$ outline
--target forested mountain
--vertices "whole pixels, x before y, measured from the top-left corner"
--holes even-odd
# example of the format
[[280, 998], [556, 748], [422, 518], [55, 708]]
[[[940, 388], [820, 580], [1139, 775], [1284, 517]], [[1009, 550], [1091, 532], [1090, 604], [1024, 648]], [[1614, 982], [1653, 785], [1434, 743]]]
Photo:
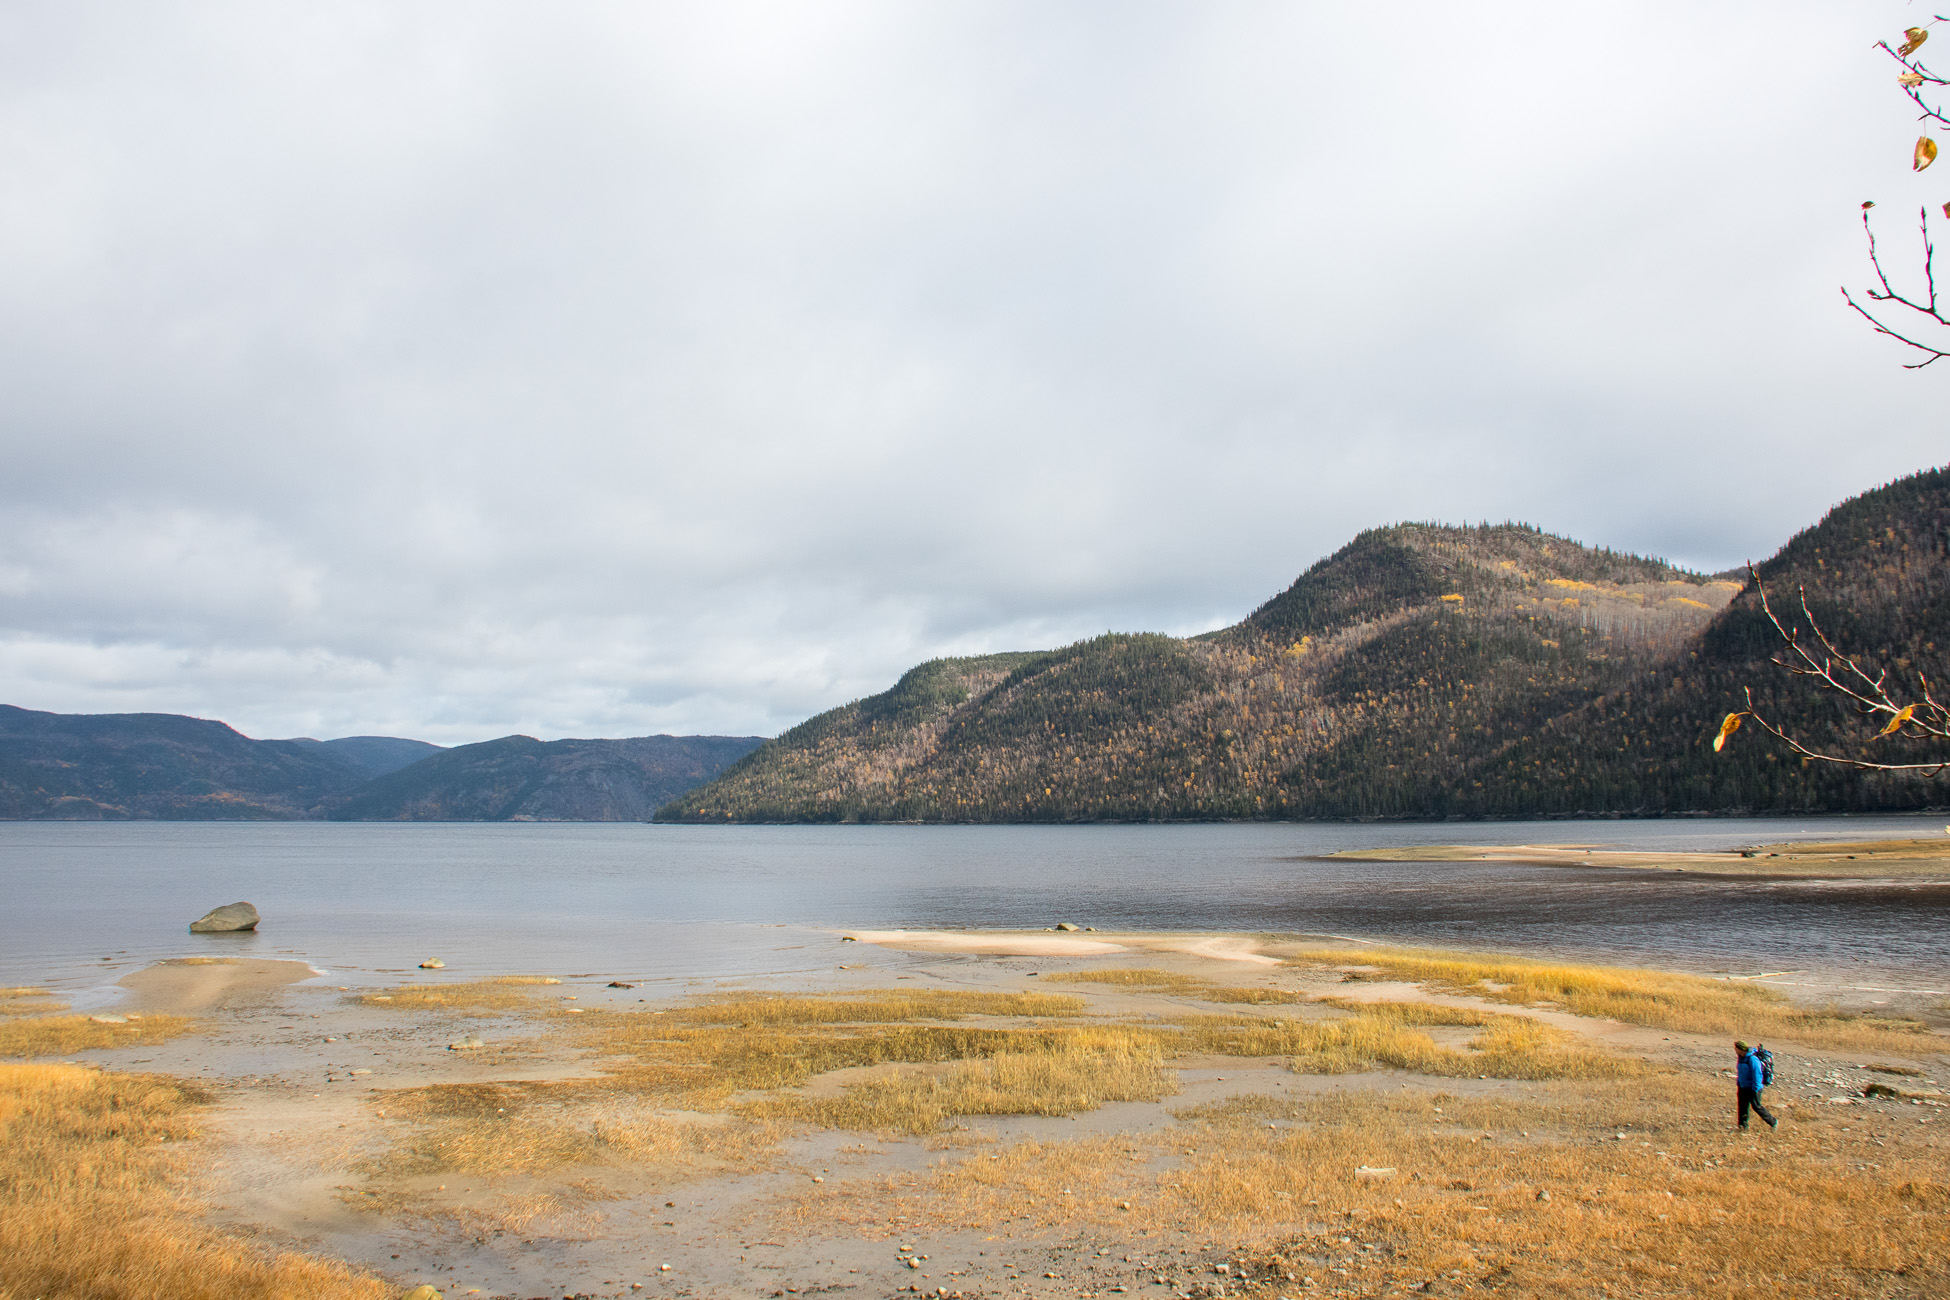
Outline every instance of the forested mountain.
[[[1767, 661], [1780, 644], [1741, 585], [1511, 525], [1467, 529], [1415, 524], [1372, 530], [1313, 567], [1238, 625], [1194, 639], [1114, 634], [1050, 652], [935, 661], [910, 671], [891, 691], [812, 718], [661, 811], [660, 819], [702, 821], [902, 820], [997, 821], [1243, 817], [1444, 817], [1919, 807], [1950, 802], [1938, 782], [1861, 775], [1782, 759], [1777, 745], [1750, 729], [1718, 756], [1708, 742], [1747, 684], [1771, 717], [1837, 745], [1845, 715]], [[1851, 500], [1794, 539], [1762, 571], [1782, 604], [1806, 581], [1815, 612], [1844, 644], [1908, 670], [1944, 661], [1950, 475], [1934, 470]]]
[[0, 706], [0, 817], [50, 819], [265, 819], [298, 817], [323, 798], [356, 787], [368, 779], [368, 773], [349, 756], [314, 742], [253, 740], [220, 722], [168, 714], [65, 715]]
[[321, 807], [321, 815], [334, 820], [647, 821], [661, 804], [714, 776], [761, 744], [762, 737], [660, 736], [626, 739], [568, 739], [546, 742], [518, 735], [447, 750], [371, 782]]
[[[1765, 716], [1820, 751], [1893, 763], [1928, 758], [1942, 747], [1900, 738], [1878, 740], [1837, 696], [1812, 689], [1769, 661], [1784, 651], [1754, 592], [1746, 591], [1672, 662], [1647, 671], [1586, 708], [1552, 720], [1551, 725], [1513, 737], [1478, 761], [1454, 811], [1508, 815], [1516, 810], [1556, 813], [1591, 808], [1656, 814], [1694, 810], [1785, 811], [1893, 811], [1950, 805], [1950, 778], [1857, 771], [1832, 764], [1804, 763], [1764, 733], [1743, 729], [1719, 755], [1710, 750], [1712, 734], [1723, 714], [1745, 708], [1744, 687]], [[1936, 684], [1950, 668], [1950, 470], [1933, 470], [1845, 501], [1758, 569], [1782, 621], [1803, 622], [1798, 594], [1805, 590], [1809, 609], [1838, 647], [1907, 681], [1912, 696], [1919, 671]]]

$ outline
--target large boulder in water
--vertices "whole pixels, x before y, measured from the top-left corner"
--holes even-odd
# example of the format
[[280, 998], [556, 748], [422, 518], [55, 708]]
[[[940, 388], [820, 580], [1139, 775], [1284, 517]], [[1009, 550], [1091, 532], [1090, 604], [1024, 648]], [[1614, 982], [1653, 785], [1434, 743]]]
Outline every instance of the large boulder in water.
[[259, 924], [260, 916], [252, 903], [240, 901], [216, 908], [189, 925], [190, 933], [209, 933], [251, 931]]

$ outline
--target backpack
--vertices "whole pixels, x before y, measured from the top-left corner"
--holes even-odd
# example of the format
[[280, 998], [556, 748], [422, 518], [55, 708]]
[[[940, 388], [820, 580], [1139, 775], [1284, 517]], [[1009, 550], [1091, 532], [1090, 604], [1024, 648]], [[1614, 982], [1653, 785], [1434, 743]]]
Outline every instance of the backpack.
[[1773, 1085], [1775, 1074], [1775, 1066], [1773, 1054], [1762, 1045], [1758, 1045], [1753, 1049], [1752, 1054], [1759, 1063], [1761, 1087]]

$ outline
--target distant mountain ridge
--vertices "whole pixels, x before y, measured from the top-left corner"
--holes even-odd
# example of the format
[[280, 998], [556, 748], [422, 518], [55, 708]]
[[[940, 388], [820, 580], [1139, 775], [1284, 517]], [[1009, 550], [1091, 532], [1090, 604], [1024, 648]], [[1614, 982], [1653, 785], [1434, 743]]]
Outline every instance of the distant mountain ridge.
[[[1921, 809], [1950, 802], [1944, 783], [1786, 761], [1766, 739], [1744, 733], [1726, 755], [1710, 752], [1710, 735], [1750, 685], [1770, 715], [1825, 745], [1862, 744], [1842, 711], [1767, 662], [1781, 648], [1744, 581], [1687, 572], [1662, 561], [1583, 545], [1521, 524], [1470, 527], [1409, 523], [1364, 532], [1234, 626], [1193, 638], [1112, 634], [1057, 650], [931, 661], [910, 671], [891, 689], [803, 722], [658, 813], [669, 821], [1042, 821], [1240, 818], [1424, 818]], [[1847, 646], [1898, 668], [1943, 667], [1950, 644], [1950, 473], [1935, 469], [1849, 500], [1792, 540], [1761, 571], [1781, 605], [1806, 581], [1817, 613]]]
[[422, 741], [396, 737], [376, 736], [356, 736], [323, 741], [301, 738], [290, 743], [319, 746], [350, 762], [371, 777], [381, 776], [443, 751], [445, 747]]
[[336, 820], [601, 821], [648, 821], [661, 805], [712, 778], [763, 742], [759, 737], [663, 736], [616, 740], [563, 739], [547, 743], [520, 735], [451, 749], [378, 778], [321, 806], [321, 815]]
[[222, 722], [165, 714], [60, 715], [0, 705], [0, 816], [12, 819], [117, 819], [134, 817], [197, 820], [248, 820], [297, 818], [322, 799], [358, 786], [368, 777], [348, 756], [313, 742], [248, 739]]
[[760, 737], [670, 737], [542, 742], [518, 736], [450, 749], [406, 738], [365, 736], [327, 740], [253, 740], [221, 722], [167, 714], [62, 715], [0, 705], [0, 819], [63, 820], [288, 820], [292, 819], [647, 820], [657, 805], [708, 779], [761, 742]]

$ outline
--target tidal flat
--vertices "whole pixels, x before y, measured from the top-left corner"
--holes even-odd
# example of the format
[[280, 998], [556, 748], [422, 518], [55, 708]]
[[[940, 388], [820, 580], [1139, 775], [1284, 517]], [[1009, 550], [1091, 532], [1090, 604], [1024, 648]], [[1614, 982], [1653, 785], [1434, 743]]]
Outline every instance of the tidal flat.
[[[1950, 1063], [1950, 1000], [1931, 993], [1868, 996], [1865, 991], [1259, 933], [902, 930], [830, 932], [793, 977], [719, 978], [677, 991], [601, 970], [473, 978], [433, 969], [353, 987], [302, 962], [225, 957], [164, 960], [125, 975], [114, 1011], [79, 1014], [32, 985], [0, 1001], [1, 1296], [399, 1296], [428, 1285], [446, 1297], [904, 1295], [1072, 1297], [1082, 1295], [1926, 1296], [1950, 1289], [1943, 1086]], [[1733, 1127], [1732, 1037], [1776, 1051], [1775, 1130]]]

